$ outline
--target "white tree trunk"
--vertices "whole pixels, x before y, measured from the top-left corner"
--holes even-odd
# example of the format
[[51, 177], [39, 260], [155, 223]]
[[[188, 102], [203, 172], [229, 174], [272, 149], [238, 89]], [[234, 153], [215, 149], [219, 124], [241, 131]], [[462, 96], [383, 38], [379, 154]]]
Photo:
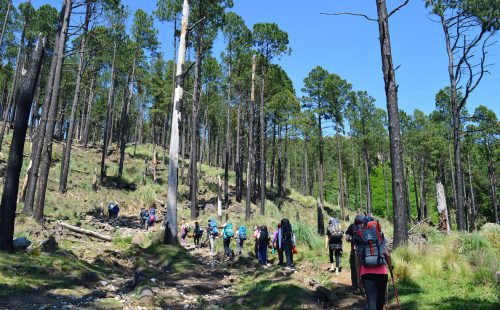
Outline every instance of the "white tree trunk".
[[184, 0], [183, 3], [181, 32], [180, 38], [176, 72], [176, 84], [174, 94], [174, 102], [172, 116], [171, 134], [170, 138], [168, 184], [167, 213], [165, 224], [165, 233], [164, 242], [170, 244], [176, 243], [178, 231], [177, 222], [177, 200], [178, 178], [179, 137], [179, 124], [181, 120], [181, 107], [184, 90], [183, 87], [183, 82], [186, 48], [186, 37], [188, 28], [189, 12], [189, 0]]
[[448, 220], [448, 209], [447, 207], [445, 193], [443, 185], [441, 182], [436, 183], [437, 206], [437, 207], [439, 215], [439, 227], [446, 230], [447, 233], [450, 233], [450, 224]]

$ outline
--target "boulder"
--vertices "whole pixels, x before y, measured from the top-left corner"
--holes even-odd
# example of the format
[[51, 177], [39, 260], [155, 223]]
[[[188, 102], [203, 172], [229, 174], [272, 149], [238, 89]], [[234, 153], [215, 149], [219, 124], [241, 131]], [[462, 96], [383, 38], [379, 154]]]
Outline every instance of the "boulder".
[[207, 213], [211, 213], [216, 211], [216, 209], [214, 205], [209, 203], [205, 205], [205, 207], [204, 211]]
[[146, 235], [145, 234], [141, 232], [136, 232], [132, 238], [131, 243], [131, 244], [135, 245], [139, 245], [139, 246], [143, 244], [144, 243], [146, 239]]
[[21, 237], [13, 240], [13, 246], [15, 250], [25, 250], [33, 243], [26, 238], [27, 237]]
[[137, 303], [142, 306], [149, 307], [154, 307], [155, 297], [154, 292], [148, 287], [144, 287], [141, 291], [137, 299]]
[[487, 223], [482, 226], [481, 226], [480, 230], [483, 231], [490, 231], [494, 232], [498, 230], [500, 230], [500, 226], [499, 224], [491, 223]]

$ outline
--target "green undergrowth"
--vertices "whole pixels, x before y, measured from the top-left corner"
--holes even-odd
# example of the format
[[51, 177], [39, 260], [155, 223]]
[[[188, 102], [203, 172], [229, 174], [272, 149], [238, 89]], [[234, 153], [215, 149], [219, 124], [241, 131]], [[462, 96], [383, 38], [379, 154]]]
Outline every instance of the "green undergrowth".
[[96, 264], [90, 264], [81, 260], [73, 253], [69, 251], [61, 250], [51, 254], [36, 252], [29, 254], [20, 252], [12, 254], [0, 253], [0, 298], [11, 294], [31, 291], [34, 289], [40, 289], [47, 290], [61, 288], [70, 289], [85, 285], [89, 282], [95, 282], [105, 277], [108, 272], [107, 267]]
[[500, 232], [498, 226], [492, 230], [482, 231], [474, 233], [455, 233], [445, 236], [429, 227], [421, 228], [429, 237], [431, 243], [418, 246], [414, 245], [396, 249], [394, 253], [395, 274], [398, 281], [400, 297], [406, 309], [498, 309], [500, 305], [500, 286], [495, 277], [495, 273], [499, 270], [500, 254], [499, 242]]

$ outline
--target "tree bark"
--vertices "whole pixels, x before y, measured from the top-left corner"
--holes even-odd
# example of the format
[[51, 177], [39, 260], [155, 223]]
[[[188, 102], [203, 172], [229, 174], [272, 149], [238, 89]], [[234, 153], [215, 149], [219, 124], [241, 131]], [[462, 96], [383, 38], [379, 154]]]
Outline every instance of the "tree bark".
[[16, 203], [19, 185], [19, 178], [23, 162], [23, 152], [30, 111], [43, 59], [45, 40], [43, 37], [39, 36], [37, 44], [31, 54], [30, 62], [26, 71], [23, 70], [20, 82], [17, 91], [17, 112], [15, 118], [13, 136], [7, 165], [3, 192], [0, 207], [0, 250], [9, 251], [13, 250], [13, 240], [15, 219]]
[[471, 198], [471, 214], [471, 224], [472, 228], [476, 231], [477, 229], [476, 218], [477, 214], [474, 191], [472, 181], [472, 173], [471, 168], [470, 153], [468, 152], [467, 154], [468, 166], [469, 182]]
[[[7, 11], [5, 15], [3, 24], [2, 29], [0, 36], [0, 46], [4, 45], [3, 44], [3, 41], [6, 27], [10, 13], [10, 9], [12, 4], [10, 0], [8, 2]], [[0, 54], [0, 56], [0, 61], [2, 58]]]
[[318, 173], [319, 191], [319, 198], [322, 205], [324, 203], [323, 188], [323, 163], [324, 159], [323, 148], [323, 144], [322, 123], [322, 118], [320, 113], [318, 116], [318, 123], [319, 137], [318, 141], [319, 155], [319, 169]]
[[84, 58], [87, 30], [88, 32], [88, 27], [92, 14], [92, 3], [87, 1], [86, 8], [86, 15], [83, 28], [82, 38], [79, 49], [79, 60], [76, 84], [69, 122], [69, 127], [66, 140], [65, 149], [63, 156], [61, 167], [59, 189], [60, 193], [65, 193], [67, 189], [67, 184], [71, 155], [71, 150], [75, 126], [75, 121], [76, 113], [80, 97], [81, 86], [81, 82], [84, 70]]
[[105, 160], [106, 160], [109, 143], [108, 135], [111, 125], [112, 127], [111, 120], [111, 116], [113, 105], [114, 100], [115, 76], [115, 65], [117, 44], [115, 40], [113, 50], [113, 56], [111, 69], [110, 88], [109, 86], [106, 114], [106, 122], [103, 134], [103, 146], [101, 160], [100, 182], [103, 183], [106, 176], [106, 165]]
[[134, 84], [136, 64], [136, 57], [138, 50], [134, 55], [133, 64], [130, 79], [126, 84], [126, 89], [128, 88], [124, 95], [127, 98], [123, 105], [122, 110], [121, 120], [120, 137], [120, 155], [118, 171], [118, 176], [120, 187], [124, 185], [123, 182], [123, 171], [125, 151], [126, 146], [128, 138], [129, 122], [129, 108], [132, 101]]
[[263, 62], [261, 69], [262, 78], [261, 76], [260, 105], [260, 183], [260, 214], [263, 215], [265, 214], [266, 186], [266, 176], [265, 145], [265, 134], [266, 128], [264, 104], [265, 106], [264, 97], [265, 73], [265, 67]]
[[324, 221], [323, 210], [323, 205], [319, 199], [317, 201], [317, 230], [319, 235], [323, 236], [325, 233]]
[[404, 245], [408, 242], [408, 232], [407, 221], [408, 215], [404, 207], [403, 170], [403, 161], [401, 148], [401, 144], [397, 89], [392, 58], [392, 54], [389, 31], [389, 18], [385, 0], [376, 0], [377, 6], [379, 31], [380, 35], [379, 39], [380, 41], [382, 61], [382, 69], [384, 77], [388, 116], [390, 144], [391, 163], [392, 179], [393, 177], [392, 187], [394, 214], [394, 246], [397, 247]]
[[88, 144], [89, 136], [90, 121], [92, 113], [92, 106], [94, 98], [94, 88], [95, 78], [92, 78], [90, 84], [90, 92], [88, 97], [88, 101], [86, 106], [85, 115], [85, 120], [83, 126], [82, 140], [84, 148], [87, 148]]
[[241, 204], [242, 199], [243, 173], [242, 169], [241, 150], [240, 151], [241, 145], [241, 102], [239, 99], [238, 103], [237, 116], [237, 123], [236, 146], [236, 201]]
[[251, 93], [250, 105], [248, 121], [249, 122], [248, 137], [248, 156], [246, 182], [247, 182], [246, 201], [246, 205], [245, 220], [247, 223], [250, 219], [251, 204], [252, 188], [252, 171], [254, 168], [253, 164], [254, 160], [253, 153], [254, 155], [253, 144], [253, 121], [254, 117], [255, 95], [255, 90], [256, 68], [256, 56], [253, 54], [252, 63]]
[[336, 124], [336, 141], [338, 160], [338, 173], [339, 195], [339, 208], [340, 206], [342, 220], [345, 220], [345, 199], [344, 195], [343, 176], [343, 172], [342, 157], [341, 153], [340, 136], [340, 129], [338, 124]]
[[164, 244], [176, 244], [178, 231], [177, 220], [177, 204], [178, 182], [178, 169], [179, 147], [179, 124], [182, 119], [181, 117], [184, 81], [185, 74], [184, 71], [186, 48], [186, 37], [188, 28], [189, 16], [189, 0], [183, 0], [182, 20], [181, 31], [175, 81], [174, 102], [173, 106], [169, 153], [168, 185], [167, 208], [167, 214], [165, 222]]
[[384, 185], [385, 202], [386, 208], [386, 218], [390, 219], [389, 218], [389, 214], [390, 214], [389, 208], [388, 189], [386, 176], [385, 167], [385, 154], [382, 149], [382, 169]]
[[[196, 201], [197, 203], [197, 194], [198, 190], [197, 185], [197, 141], [199, 133], [198, 126], [198, 115], [200, 99], [201, 84], [202, 74], [203, 52], [202, 46], [203, 42], [204, 22], [200, 22], [198, 32], [197, 30], [196, 45], [196, 58], [194, 84], [192, 105], [191, 124], [191, 137], [190, 160], [189, 168], [190, 186], [191, 214], [191, 220], [195, 220], [198, 215]], [[201, 13], [202, 10], [202, 5], [200, 0], [199, 9]]]
[[[63, 16], [57, 54], [56, 63], [54, 74], [54, 79], [52, 87], [49, 112], [47, 118], [45, 135], [40, 137], [42, 139], [41, 148], [42, 146], [39, 180], [38, 180], [36, 201], [34, 207], [34, 212], [33, 216], [38, 223], [43, 223], [43, 218], [47, 185], [52, 156], [52, 144], [56, 122], [55, 124], [55, 120], [57, 113], [58, 102], [60, 91], [65, 46], [73, 1], [71, 0], [65, 0], [62, 7]], [[35, 161], [33, 161], [33, 170], [35, 167]]]
[[272, 127], [273, 127], [272, 138], [272, 154], [270, 172], [270, 187], [272, 191], [274, 189], [275, 169], [276, 146], [276, 124], [273, 124]]
[[491, 191], [492, 207], [494, 212], [495, 220], [495, 224], [499, 224], [498, 208], [497, 203], [497, 181], [496, 177], [495, 164], [492, 157], [493, 157], [493, 153], [490, 145], [488, 144], [486, 145], [487, 151], [488, 172], [489, 178]]

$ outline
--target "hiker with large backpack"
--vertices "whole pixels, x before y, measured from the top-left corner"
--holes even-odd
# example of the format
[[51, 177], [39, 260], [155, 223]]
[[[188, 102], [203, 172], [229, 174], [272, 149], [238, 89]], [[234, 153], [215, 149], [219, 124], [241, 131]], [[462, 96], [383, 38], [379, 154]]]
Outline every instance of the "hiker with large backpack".
[[351, 274], [352, 289], [356, 292], [360, 292], [360, 288], [358, 284], [358, 274], [356, 260], [356, 247], [357, 231], [362, 228], [364, 220], [364, 216], [358, 213], [355, 218], [354, 222], [350, 225], [345, 233], [346, 237], [346, 241], [351, 242], [351, 249], [349, 259]]
[[278, 264], [279, 266], [283, 266], [283, 249], [280, 245], [279, 238], [281, 227], [281, 223], [278, 223], [277, 229], [276, 229], [274, 233], [273, 238], [272, 244], [273, 250], [278, 252], [278, 258], [279, 262]]
[[258, 248], [258, 257], [259, 263], [263, 265], [267, 264], [267, 255], [269, 242], [270, 240], [268, 231], [266, 226], [262, 226], [261, 225], [259, 234], [257, 238]]
[[230, 242], [233, 237], [234, 237], [234, 233], [232, 223], [225, 223], [223, 226], [223, 238], [224, 252], [227, 258], [232, 256], [232, 253], [230, 247]]
[[[339, 275], [342, 267], [341, 266], [342, 253], [343, 253], [342, 245], [343, 231], [342, 232], [340, 221], [334, 218], [330, 218], [328, 228], [327, 232], [328, 232], [325, 238], [325, 248], [328, 248], [329, 252], [329, 257], [331, 265], [330, 272], [335, 270], [335, 274]], [[335, 253], [335, 268], [333, 262], [333, 257]]]
[[243, 226], [239, 226], [235, 233], [236, 251], [236, 255], [243, 255], [243, 246], [244, 242], [247, 238], [247, 236], [246, 227], [242, 225]]
[[281, 220], [281, 226], [278, 239], [279, 244], [279, 248], [282, 248], [286, 258], [286, 269], [291, 269], [293, 266], [293, 250], [295, 246], [295, 239], [290, 221], [285, 218]]
[[195, 247], [199, 247], [200, 245], [200, 241], [203, 235], [203, 230], [200, 226], [198, 222], [195, 222], [194, 233], [193, 235], [194, 239], [194, 243]]
[[384, 308], [388, 278], [388, 271], [386, 265], [392, 270], [391, 257], [387, 246], [387, 242], [381, 229], [380, 222], [372, 220], [366, 222], [361, 229], [357, 231], [358, 241], [356, 245], [357, 259], [357, 263], [359, 270], [358, 285], [364, 287], [366, 293], [368, 310], [381, 310]]
[[207, 229], [207, 238], [209, 241], [210, 254], [211, 253], [213, 256], [215, 253], [215, 241], [218, 236], [219, 236], [217, 222], [213, 219], [209, 219]]

